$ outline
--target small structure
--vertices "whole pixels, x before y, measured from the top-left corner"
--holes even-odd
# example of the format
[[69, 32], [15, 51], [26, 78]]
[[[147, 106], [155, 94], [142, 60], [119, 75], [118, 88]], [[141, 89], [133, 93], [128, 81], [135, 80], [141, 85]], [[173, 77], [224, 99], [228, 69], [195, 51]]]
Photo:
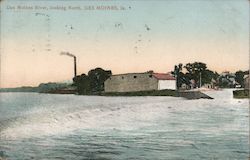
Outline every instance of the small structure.
[[190, 82], [190, 89], [192, 89], [196, 88], [197, 84], [196, 86], [196, 81], [193, 79], [191, 79]]
[[236, 77], [234, 73], [231, 73], [227, 71], [224, 72], [223, 71], [219, 77], [218, 76], [218, 80], [222, 85], [223, 83], [223, 87], [226, 87], [235, 88], [236, 85], [238, 85], [235, 79]]
[[178, 89], [181, 90], [187, 90], [191, 88], [190, 86], [184, 83], [182, 83], [180, 88]]
[[215, 89], [216, 80], [215, 80], [212, 78], [210, 83], [206, 83], [201, 87], [205, 88], [210, 89]]
[[214, 89], [214, 85], [211, 83], [207, 83], [202, 86], [202, 87], [210, 89]]
[[147, 72], [143, 73], [129, 73], [125, 74], [113, 75], [108, 79], [104, 82], [104, 87], [105, 92], [127, 92], [144, 91], [157, 90], [170, 89], [175, 90], [176, 88], [176, 79], [171, 74]]

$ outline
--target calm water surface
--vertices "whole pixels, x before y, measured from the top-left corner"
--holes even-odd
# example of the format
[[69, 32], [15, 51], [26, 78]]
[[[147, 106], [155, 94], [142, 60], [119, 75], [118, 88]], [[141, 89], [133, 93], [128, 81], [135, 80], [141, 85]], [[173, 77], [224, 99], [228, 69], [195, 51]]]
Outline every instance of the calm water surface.
[[197, 100], [186, 100], [181, 98], [167, 97], [109, 97], [87, 96], [65, 95], [56, 95], [32, 93], [0, 93], [0, 157], [11, 160], [30, 159], [74, 159], [78, 160], [87, 159], [99, 160], [112, 159], [136, 159], [143, 160], [147, 159], [178, 160], [182, 159], [189, 160], [211, 159], [234, 160], [247, 160], [249, 156], [249, 101], [246, 99], [232, 99], [232, 90], [224, 90], [205, 92], [216, 99], [210, 100], [205, 99]]

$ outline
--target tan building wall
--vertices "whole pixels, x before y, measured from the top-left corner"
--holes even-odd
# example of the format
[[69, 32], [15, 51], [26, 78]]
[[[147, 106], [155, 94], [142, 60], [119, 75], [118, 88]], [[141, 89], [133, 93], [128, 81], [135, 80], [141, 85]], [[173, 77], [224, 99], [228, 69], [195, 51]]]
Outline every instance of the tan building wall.
[[138, 91], [157, 90], [158, 88], [158, 80], [154, 77], [153, 77], [151, 73], [130, 73], [128, 74], [114, 75], [107, 79], [104, 84], [105, 90], [105, 92], [129, 92]]

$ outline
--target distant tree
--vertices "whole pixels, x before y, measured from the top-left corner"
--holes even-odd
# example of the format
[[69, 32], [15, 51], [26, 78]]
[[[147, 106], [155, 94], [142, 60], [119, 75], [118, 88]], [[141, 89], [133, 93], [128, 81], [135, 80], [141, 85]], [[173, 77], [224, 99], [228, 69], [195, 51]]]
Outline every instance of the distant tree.
[[91, 94], [97, 92], [104, 91], [104, 84], [105, 80], [109, 78], [112, 74], [113, 73], [109, 70], [104, 70], [101, 68], [95, 68], [97, 69], [93, 69], [88, 72], [88, 75], [84, 74], [80, 75], [82, 76], [77, 76], [73, 78], [74, 85], [77, 87], [77, 90], [79, 94]]
[[217, 79], [219, 76], [219, 74], [208, 69], [207, 69], [203, 71], [202, 71], [201, 75], [202, 81], [202, 85], [206, 84], [207, 83], [211, 83], [212, 79], [214, 80], [218, 80]]
[[235, 86], [235, 75], [231, 73], [226, 73], [228, 74], [223, 74], [219, 76], [218, 81], [218, 86], [222, 88], [234, 88]]
[[90, 80], [90, 83], [91, 91], [94, 92], [104, 91], [104, 83], [112, 74], [113, 73], [109, 70], [104, 70], [101, 68], [97, 68], [92, 70], [91, 69], [88, 73], [88, 76]]
[[[174, 71], [172, 72], [177, 78], [177, 85], [178, 89], [183, 84], [190, 85], [191, 81], [191, 80], [195, 80], [196, 83], [194, 87], [199, 86], [200, 76], [201, 78], [202, 85], [204, 85], [206, 83], [211, 83], [212, 79], [217, 80], [219, 76], [219, 74], [208, 69], [206, 64], [201, 62], [195, 62], [193, 63], [188, 63], [183, 67], [183, 64], [175, 65]], [[183, 68], [184, 68], [185, 68], [187, 72], [185, 73], [182, 72]]]
[[184, 76], [183, 75], [182, 71], [181, 73], [183, 64], [181, 63], [177, 65], [175, 65], [174, 70], [172, 73], [175, 75], [176, 79], [176, 87], [178, 90], [181, 85], [182, 83], [182, 77], [180, 76]]
[[249, 70], [248, 70], [244, 72], [245, 75], [249, 75]]
[[219, 87], [224, 88], [230, 88], [230, 84], [229, 81], [221, 80], [220, 78], [219, 83]]
[[215, 71], [214, 73], [215, 75], [215, 77], [217, 80], [220, 75], [219, 73]]
[[86, 74], [82, 74], [82, 75], [74, 77], [73, 80], [75, 87], [76, 85], [77, 91], [79, 94], [86, 94], [84, 95], [89, 94], [91, 93], [90, 82], [89, 78]]
[[241, 71], [237, 71], [235, 74], [235, 81], [239, 83], [243, 88], [244, 86], [244, 75], [246, 75], [247, 71], [244, 72], [240, 70]]
[[206, 64], [201, 62], [195, 62], [193, 63], [187, 63], [184, 67], [187, 71], [188, 72], [188, 76], [192, 79], [194, 79], [196, 83], [199, 83], [200, 81], [200, 77], [207, 68]]
[[70, 86], [69, 84], [65, 83], [58, 83], [54, 82], [51, 82], [47, 83], [43, 83], [39, 84], [39, 86], [37, 88], [38, 92], [44, 93], [57, 90], [60, 89], [66, 88], [66, 87]]
[[180, 72], [179, 77], [179, 86], [180, 88], [182, 84], [189, 84], [189, 80], [188, 77], [185, 76], [187, 75], [182, 72]]

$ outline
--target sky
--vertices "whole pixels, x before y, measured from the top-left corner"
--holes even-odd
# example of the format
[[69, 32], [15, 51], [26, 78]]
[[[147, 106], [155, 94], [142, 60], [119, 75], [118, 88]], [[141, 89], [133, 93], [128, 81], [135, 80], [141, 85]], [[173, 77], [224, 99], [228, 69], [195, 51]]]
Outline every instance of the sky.
[[[209, 69], [219, 72], [228, 71], [249, 70], [249, 0], [243, 0], [149, 0], [131, 0], [127, 1], [117, 0], [70, 1], [28, 0], [2, 0], [1, 5], [1, 52], [0, 87], [34, 86], [48, 82], [60, 82], [72, 79], [74, 73], [72, 57], [60, 55], [60, 52], [68, 52], [77, 56], [77, 71], [79, 75], [97, 67], [110, 70], [115, 74], [134, 72], [145, 72], [151, 70], [157, 72], [164, 73], [172, 71], [175, 65], [181, 63], [185, 64], [197, 61], [206, 63]], [[109, 9], [111, 5], [114, 10]]]

